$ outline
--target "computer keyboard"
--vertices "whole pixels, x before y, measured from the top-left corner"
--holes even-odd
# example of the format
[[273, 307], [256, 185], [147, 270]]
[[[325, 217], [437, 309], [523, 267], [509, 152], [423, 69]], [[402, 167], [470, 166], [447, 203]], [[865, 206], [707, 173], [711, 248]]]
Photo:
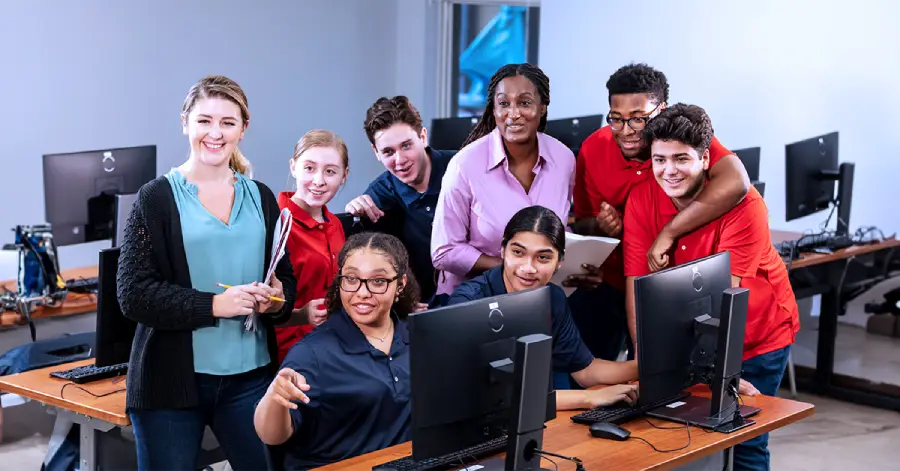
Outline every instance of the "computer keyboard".
[[372, 471], [420, 471], [438, 469], [448, 465], [456, 468], [465, 467], [482, 458], [504, 451], [507, 443], [507, 435], [499, 437], [462, 450], [445, 455], [416, 462], [409, 456], [374, 466]]
[[103, 367], [97, 367], [94, 365], [86, 365], [73, 368], [69, 370], [51, 372], [49, 376], [71, 381], [75, 383], [81, 384], [123, 375], [127, 373], [128, 363], [122, 363]]
[[796, 240], [789, 240], [774, 244], [777, 251], [784, 258], [797, 259], [801, 253], [814, 251], [820, 249], [826, 249], [832, 251], [843, 249], [857, 244], [850, 236], [841, 236], [830, 233], [823, 234], [806, 235]]
[[676, 396], [645, 405], [631, 406], [605, 406], [592, 409], [583, 412], [570, 417], [573, 422], [586, 425], [601, 422], [620, 424], [639, 417], [648, 411], [667, 404], [684, 399], [691, 394], [684, 392]]
[[98, 288], [99, 284], [98, 277], [88, 277], [86, 278], [78, 278], [66, 280], [66, 289], [71, 292], [95, 292]]

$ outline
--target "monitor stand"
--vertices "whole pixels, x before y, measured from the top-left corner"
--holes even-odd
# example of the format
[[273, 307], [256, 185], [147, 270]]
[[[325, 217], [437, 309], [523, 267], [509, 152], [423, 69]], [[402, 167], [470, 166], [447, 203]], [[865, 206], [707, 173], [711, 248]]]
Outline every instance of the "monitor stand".
[[710, 383], [712, 394], [711, 399], [692, 395], [685, 399], [648, 411], [648, 415], [727, 433], [746, 427], [756, 422], [746, 418], [761, 412], [759, 408], [741, 405], [738, 395], [749, 292], [747, 288], [730, 288], [723, 291], [720, 317], [717, 319], [705, 314], [695, 319], [695, 341], [700, 350], [698, 357], [701, 369], [707, 367], [709, 355], [702, 350], [712, 350], [714, 354], [714, 364]]
[[515, 358], [513, 362], [501, 361], [492, 364], [496, 372], [513, 380], [513, 387], [506, 454], [505, 458], [492, 458], [479, 462], [476, 468], [480, 471], [550, 471], [540, 467], [541, 456], [532, 451], [542, 447], [543, 432], [547, 414], [547, 392], [549, 388], [552, 364], [552, 338], [543, 334], [532, 334], [518, 338], [516, 342]]

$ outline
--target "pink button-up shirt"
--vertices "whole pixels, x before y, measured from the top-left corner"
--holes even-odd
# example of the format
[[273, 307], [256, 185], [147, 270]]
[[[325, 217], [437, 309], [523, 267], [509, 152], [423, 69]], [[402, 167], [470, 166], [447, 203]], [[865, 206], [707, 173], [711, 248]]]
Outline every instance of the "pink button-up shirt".
[[515, 213], [528, 206], [541, 205], [554, 211], [565, 224], [568, 217], [573, 191], [576, 159], [570, 149], [556, 139], [538, 132], [539, 157], [533, 171], [536, 176], [528, 194], [510, 171], [500, 132], [495, 128], [491, 133], [465, 147], [450, 162], [444, 176], [434, 219], [431, 242], [432, 261], [436, 270], [440, 271], [437, 294], [451, 293], [456, 286], [467, 279], [466, 274], [470, 271], [481, 254], [495, 257], [500, 255], [502, 236], [505, 227]]

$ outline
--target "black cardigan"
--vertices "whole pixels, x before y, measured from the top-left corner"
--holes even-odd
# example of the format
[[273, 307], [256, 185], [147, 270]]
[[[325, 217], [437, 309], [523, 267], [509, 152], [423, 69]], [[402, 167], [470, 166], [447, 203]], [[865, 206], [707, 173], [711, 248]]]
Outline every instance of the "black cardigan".
[[[117, 279], [117, 295], [124, 315], [138, 323], [131, 351], [127, 380], [126, 407], [145, 410], [195, 407], [199, 404], [194, 370], [192, 331], [198, 328], [217, 325], [212, 313], [213, 293], [193, 290], [183, 242], [180, 218], [172, 189], [166, 177], [162, 176], [141, 187], [126, 225], [119, 260]], [[277, 266], [275, 276], [282, 282], [285, 302], [281, 312], [260, 315], [260, 328], [267, 328], [268, 348], [272, 361], [268, 366], [274, 374], [277, 368], [277, 350], [274, 326], [289, 320], [295, 298], [296, 284], [289, 255], [285, 254]], [[261, 182], [255, 182], [259, 188], [266, 227], [265, 262], [266, 266], [271, 256], [271, 243], [280, 211], [273, 192]]]

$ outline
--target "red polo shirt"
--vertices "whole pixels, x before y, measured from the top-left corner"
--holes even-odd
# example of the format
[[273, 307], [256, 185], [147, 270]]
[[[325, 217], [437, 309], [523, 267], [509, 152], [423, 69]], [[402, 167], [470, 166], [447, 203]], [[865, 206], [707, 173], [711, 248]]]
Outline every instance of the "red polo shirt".
[[[725, 251], [730, 251], [731, 274], [741, 278], [740, 286], [749, 289], [749, 299], [743, 356], [744, 360], [785, 347], [793, 343], [799, 327], [798, 308], [784, 263], [771, 242], [767, 208], [759, 193], [752, 187], [744, 200], [722, 217], [677, 240], [672, 265], [678, 265]], [[650, 274], [646, 253], [660, 231], [678, 212], [674, 204], [654, 179], [637, 186], [632, 190], [626, 206], [624, 225], [624, 251], [625, 275], [637, 277]]]
[[[615, 208], [620, 214], [624, 214], [626, 202], [632, 189], [638, 184], [647, 180], [652, 180], [652, 163], [650, 159], [643, 163], [625, 158], [614, 138], [608, 125], [589, 135], [582, 145], [576, 164], [576, 174], [574, 190], [574, 214], [576, 218], [594, 217], [599, 213], [601, 203], [606, 202]], [[604, 281], [624, 292], [624, 280], [621, 244], [608, 258], [602, 267]], [[710, 166], [731, 153], [714, 136], [710, 148]]]
[[[297, 282], [294, 309], [300, 309], [313, 299], [324, 298], [337, 273], [338, 267], [338, 255], [345, 241], [343, 228], [338, 218], [325, 208], [323, 210], [326, 222], [319, 223], [290, 199], [294, 192], [281, 192], [278, 198], [279, 206], [290, 210], [293, 218], [290, 237], [287, 243], [287, 249]], [[304, 325], [300, 326], [276, 327], [276, 332], [280, 365], [289, 349], [306, 334], [313, 330], [313, 326]]]

